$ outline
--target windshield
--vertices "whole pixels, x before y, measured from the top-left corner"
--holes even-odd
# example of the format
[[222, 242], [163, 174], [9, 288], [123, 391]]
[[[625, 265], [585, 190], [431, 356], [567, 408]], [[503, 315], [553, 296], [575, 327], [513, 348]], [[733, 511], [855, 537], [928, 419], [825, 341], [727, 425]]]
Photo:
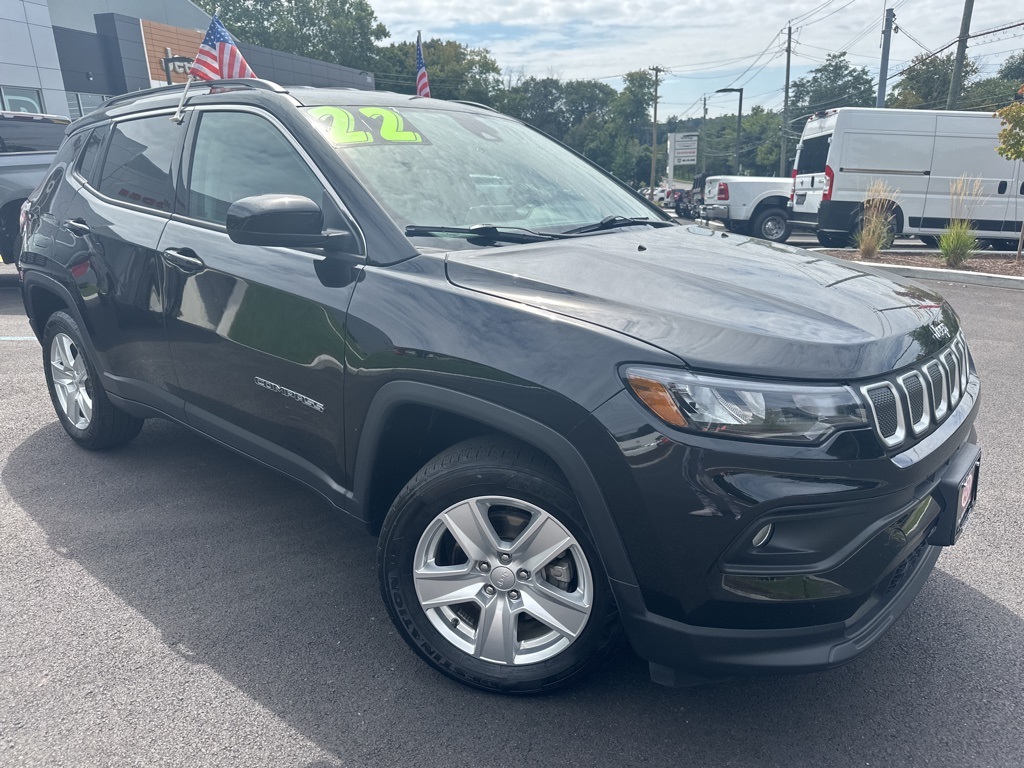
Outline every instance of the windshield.
[[303, 109], [304, 113], [335, 147], [341, 157], [402, 228], [430, 227], [467, 228], [479, 225], [520, 228], [535, 231], [561, 232], [602, 221], [608, 216], [660, 220], [643, 202], [563, 147], [521, 124], [497, 114], [468, 113], [457, 109], [318, 106]]

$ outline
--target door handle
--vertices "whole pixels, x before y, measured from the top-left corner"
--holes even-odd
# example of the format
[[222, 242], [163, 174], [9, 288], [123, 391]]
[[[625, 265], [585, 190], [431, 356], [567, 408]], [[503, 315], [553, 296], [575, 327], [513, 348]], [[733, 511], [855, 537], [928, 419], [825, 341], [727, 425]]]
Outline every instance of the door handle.
[[1004, 180], [999, 182], [997, 190], [998, 194], [1005, 194], [1008, 186], [1008, 182]]
[[164, 250], [162, 255], [165, 262], [181, 270], [186, 273], [193, 273], [201, 271], [205, 268], [205, 263], [190, 249], [187, 248], [183, 249], [168, 249]]
[[91, 231], [89, 226], [82, 219], [72, 219], [63, 222], [63, 227], [75, 235], [80, 237], [84, 237], [89, 235]]

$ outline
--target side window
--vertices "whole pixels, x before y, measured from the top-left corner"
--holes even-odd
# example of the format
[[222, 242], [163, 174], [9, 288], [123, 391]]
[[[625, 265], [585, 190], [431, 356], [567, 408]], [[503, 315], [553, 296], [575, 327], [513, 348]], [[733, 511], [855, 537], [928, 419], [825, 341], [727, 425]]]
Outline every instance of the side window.
[[37, 187], [35, 201], [37, 205], [46, 210], [50, 210], [53, 200], [59, 189], [61, 182], [65, 177], [65, 170], [76, 158], [83, 146], [88, 135], [89, 131], [79, 131], [65, 139], [55, 157], [51, 166], [51, 170], [44, 182]]
[[160, 211], [172, 211], [173, 190], [170, 171], [172, 157], [176, 149], [181, 127], [162, 115], [116, 123], [103, 165], [98, 188], [101, 193], [115, 200], [132, 203]]
[[103, 126], [93, 130], [88, 139], [75, 169], [79, 176], [80, 176], [88, 182], [93, 183], [97, 157], [108, 132], [108, 126]]
[[231, 204], [245, 197], [264, 194], [288, 194], [303, 195], [322, 205], [324, 188], [321, 183], [297, 151], [274, 125], [257, 115], [243, 112], [203, 112], [193, 152], [190, 175], [188, 212], [190, 217], [224, 225]]

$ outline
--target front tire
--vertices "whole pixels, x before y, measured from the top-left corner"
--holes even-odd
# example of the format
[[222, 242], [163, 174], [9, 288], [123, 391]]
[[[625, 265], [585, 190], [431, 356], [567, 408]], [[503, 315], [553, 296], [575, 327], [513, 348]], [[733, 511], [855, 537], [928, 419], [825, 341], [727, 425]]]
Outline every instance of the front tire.
[[791, 227], [785, 212], [777, 208], [769, 208], [756, 215], [751, 224], [751, 234], [759, 238], [773, 242], [785, 243], [791, 233]]
[[577, 501], [554, 464], [525, 445], [503, 438], [476, 438], [451, 447], [427, 464], [400, 492], [384, 522], [377, 551], [381, 593], [393, 622], [404, 639], [423, 660], [454, 680], [479, 689], [515, 694], [537, 693], [572, 685], [597, 669], [616, 644], [622, 632], [605, 572], [585, 525]]
[[61, 424], [70, 437], [79, 445], [89, 450], [103, 450], [129, 442], [140, 432], [144, 420], [132, 416], [117, 408], [111, 403], [101, 385], [93, 363], [89, 360], [83, 340], [83, 335], [74, 319], [67, 313], [61, 311], [53, 314], [45, 326], [43, 338], [43, 362], [46, 382], [55, 411]]

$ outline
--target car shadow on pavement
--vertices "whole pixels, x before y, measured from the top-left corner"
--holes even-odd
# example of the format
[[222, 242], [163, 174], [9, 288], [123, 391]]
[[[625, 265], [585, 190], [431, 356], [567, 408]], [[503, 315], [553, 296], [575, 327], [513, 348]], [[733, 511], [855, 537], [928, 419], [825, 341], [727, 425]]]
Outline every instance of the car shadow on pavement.
[[908, 613], [868, 655], [837, 671], [796, 677], [735, 680], [695, 688], [667, 689], [650, 684], [645, 665], [626, 648], [603, 670], [575, 690], [542, 697], [502, 698], [465, 689], [426, 667], [395, 634], [381, 603], [375, 576], [376, 541], [306, 489], [173, 424], [150, 421], [133, 445], [107, 453], [86, 453], [70, 443], [55, 422], [41, 428], [15, 447], [1, 475], [9, 495], [47, 534], [50, 549], [74, 561], [160, 631], [164, 643], [190, 661], [203, 664], [349, 765], [479, 765], [503, 762], [513, 765], [912, 765], [1003, 764], [1020, 740], [1024, 695], [1024, 620], [978, 591], [937, 569]]

